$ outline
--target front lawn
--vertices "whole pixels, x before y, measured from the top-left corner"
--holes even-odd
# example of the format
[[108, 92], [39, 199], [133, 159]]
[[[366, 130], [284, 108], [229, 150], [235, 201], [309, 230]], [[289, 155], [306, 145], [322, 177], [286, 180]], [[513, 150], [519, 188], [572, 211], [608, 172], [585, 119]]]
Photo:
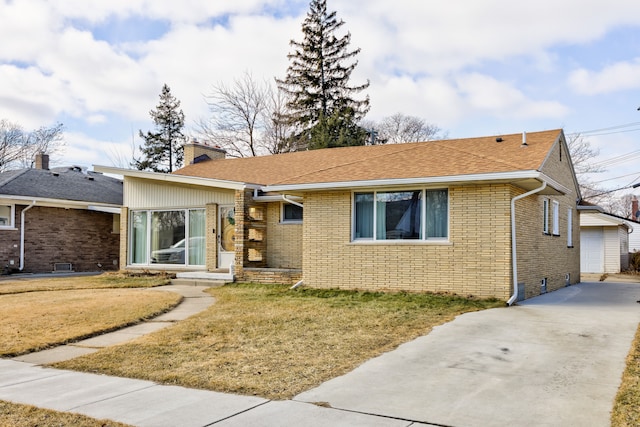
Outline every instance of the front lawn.
[[396, 294], [304, 289], [290, 290], [286, 286], [237, 284], [208, 290], [216, 299], [216, 303], [204, 312], [163, 330], [123, 345], [107, 348], [96, 353], [53, 365], [54, 367], [151, 380], [162, 383], [278, 399], [286, 399], [332, 378], [346, 373], [365, 361], [416, 337], [427, 333], [435, 326], [450, 321], [458, 314], [488, 308], [505, 306], [503, 301], [471, 300], [456, 296], [423, 294]]
[[611, 419], [611, 423], [612, 427], [633, 427], [640, 426], [640, 328], [639, 326], [629, 354], [627, 357], [627, 363], [620, 388], [616, 397]]
[[85, 427], [127, 427], [128, 425], [108, 420], [99, 420], [78, 414], [61, 412], [38, 408], [32, 406], [0, 401], [0, 427], [60, 427], [64, 426]]
[[[154, 278], [141, 278], [125, 279], [112, 276], [95, 276], [26, 281], [0, 281], [0, 356], [10, 357], [48, 348], [118, 329], [154, 317], [175, 307], [181, 300], [181, 296], [176, 293], [124, 288], [131, 286], [144, 284], [151, 286], [155, 283], [164, 283], [164, 279]], [[118, 289], [100, 289], [108, 286], [109, 282]]]

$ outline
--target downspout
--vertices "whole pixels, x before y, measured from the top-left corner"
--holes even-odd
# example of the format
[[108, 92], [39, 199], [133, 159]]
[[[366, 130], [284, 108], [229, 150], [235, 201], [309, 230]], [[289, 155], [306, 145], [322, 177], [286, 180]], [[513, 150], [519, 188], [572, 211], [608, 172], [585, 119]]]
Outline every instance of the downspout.
[[21, 215], [20, 239], [20, 260], [19, 271], [22, 271], [24, 268], [24, 251], [25, 229], [25, 212], [35, 206], [36, 202], [37, 201], [33, 201], [32, 203], [22, 210]]
[[518, 298], [518, 282], [517, 259], [516, 225], [515, 210], [515, 201], [522, 199], [539, 192], [545, 189], [547, 185], [547, 181], [543, 181], [540, 187], [520, 195], [514, 197], [511, 201], [511, 218], [512, 252], [512, 261], [513, 283], [513, 294], [507, 302], [510, 307]]
[[304, 208], [303, 204], [292, 200], [287, 198], [287, 195], [283, 194], [281, 195], [282, 199], [286, 202], [297, 206], [301, 208]]

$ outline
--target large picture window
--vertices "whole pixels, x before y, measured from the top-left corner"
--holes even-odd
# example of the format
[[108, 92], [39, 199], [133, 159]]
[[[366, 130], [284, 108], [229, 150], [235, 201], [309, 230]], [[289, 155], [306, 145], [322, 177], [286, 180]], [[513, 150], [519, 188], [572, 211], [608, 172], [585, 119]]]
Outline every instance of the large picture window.
[[448, 238], [448, 190], [444, 189], [436, 190], [422, 190], [402, 191], [360, 192], [354, 194], [354, 213], [353, 236], [354, 240], [413, 240], [444, 239]]
[[131, 256], [131, 264], [165, 264], [188, 265], [205, 265], [205, 209], [185, 209], [183, 210], [149, 211], [133, 211], [131, 215], [130, 242]]

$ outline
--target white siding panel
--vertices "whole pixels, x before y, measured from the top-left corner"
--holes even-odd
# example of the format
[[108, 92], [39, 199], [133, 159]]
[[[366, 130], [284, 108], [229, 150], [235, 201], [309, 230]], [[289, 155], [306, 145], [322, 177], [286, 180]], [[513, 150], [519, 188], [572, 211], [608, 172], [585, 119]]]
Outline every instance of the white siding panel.
[[604, 251], [605, 255], [604, 260], [604, 264], [605, 273], [620, 273], [620, 246], [618, 232], [618, 227], [604, 227]]
[[235, 194], [234, 190], [207, 188], [166, 183], [159, 184], [153, 181], [137, 179], [126, 178], [124, 182], [124, 205], [131, 209], [154, 209], [184, 207], [202, 207], [209, 203], [226, 204], [234, 204]]
[[633, 228], [633, 232], [629, 235], [629, 252], [635, 252], [640, 251], [640, 224], [632, 224]]
[[623, 272], [629, 268], [629, 235], [626, 228], [621, 226], [622, 227], [618, 227], [618, 231], [620, 244], [620, 267]]

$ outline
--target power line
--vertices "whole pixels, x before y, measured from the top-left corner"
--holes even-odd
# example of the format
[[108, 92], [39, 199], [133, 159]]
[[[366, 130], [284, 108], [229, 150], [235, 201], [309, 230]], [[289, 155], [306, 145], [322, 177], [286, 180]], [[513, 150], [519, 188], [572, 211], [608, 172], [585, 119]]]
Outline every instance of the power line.
[[[581, 134], [579, 135], [591, 134], [605, 132], [635, 126], [639, 126], [640, 122], [634, 122], [630, 123], [617, 125], [604, 128], [582, 131], [574, 132], [567, 135], [576, 135]], [[630, 130], [622, 131], [621, 132], [635, 131], [640, 130], [640, 129], [634, 129]], [[613, 133], [619, 133], [617, 132], [610, 132]], [[592, 136], [597, 136], [595, 135], [589, 135]], [[608, 132], [604, 134], [609, 134]]]

